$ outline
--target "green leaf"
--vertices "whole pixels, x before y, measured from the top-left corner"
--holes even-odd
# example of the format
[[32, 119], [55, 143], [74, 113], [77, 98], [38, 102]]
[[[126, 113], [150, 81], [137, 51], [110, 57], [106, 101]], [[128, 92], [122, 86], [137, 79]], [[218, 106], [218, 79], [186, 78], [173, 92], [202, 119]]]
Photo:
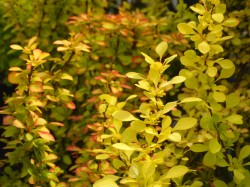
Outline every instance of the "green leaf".
[[195, 34], [195, 32], [191, 26], [189, 24], [185, 23], [179, 23], [177, 26], [178, 29], [180, 33], [185, 34]]
[[221, 146], [217, 139], [211, 139], [209, 143], [209, 151], [214, 154], [219, 152], [221, 150]]
[[104, 178], [97, 180], [93, 185], [93, 187], [119, 187], [113, 179], [109, 178]]
[[223, 60], [216, 62], [224, 69], [230, 69], [234, 67], [234, 65], [232, 61], [228, 59], [223, 59]]
[[222, 69], [220, 75], [217, 80], [217, 81], [224, 78], [228, 78], [232, 76], [233, 75], [235, 71], [235, 67], [234, 67], [230, 69]]
[[130, 112], [122, 110], [117, 110], [119, 111], [115, 111], [112, 115], [114, 118], [122, 121], [130, 121], [139, 120], [133, 116]]
[[134, 151], [135, 149], [123, 143], [116, 143], [112, 145], [114, 148], [125, 151]]
[[207, 152], [204, 157], [203, 160], [203, 164], [209, 167], [211, 167], [215, 165], [216, 163], [216, 154], [213, 154], [209, 152]]
[[204, 42], [201, 42], [198, 46], [199, 51], [204, 54], [209, 52], [210, 50], [210, 46], [207, 42], [203, 41]]
[[238, 161], [241, 161], [246, 158], [249, 157], [250, 153], [250, 145], [245, 145], [240, 151], [238, 158]]
[[212, 14], [212, 19], [219, 23], [221, 23], [224, 19], [224, 15], [220, 13], [214, 13], [216, 14]]
[[157, 49], [155, 49], [157, 54], [158, 54], [160, 58], [160, 62], [164, 54], [167, 50], [168, 48], [168, 44], [164, 41], [160, 43], [159, 43], [156, 48]]
[[145, 78], [142, 74], [134, 72], [130, 72], [125, 75], [128, 77], [134, 79], [145, 79]]
[[195, 144], [191, 146], [190, 149], [191, 151], [196, 152], [206, 152], [208, 150], [208, 146], [203, 144]]
[[237, 26], [240, 22], [238, 19], [234, 18], [229, 18], [222, 23], [220, 24], [227, 27], [233, 27]]
[[244, 170], [242, 171], [242, 169], [234, 169], [233, 171], [234, 175], [234, 179], [235, 177], [237, 181], [241, 181], [245, 179], [245, 176], [242, 172], [244, 172]]
[[202, 101], [202, 99], [197, 97], [188, 97], [183, 99], [182, 99], [180, 103], [184, 103], [193, 102], [198, 102]]
[[222, 167], [226, 167], [230, 166], [225, 159], [217, 159], [216, 161], [216, 165]]
[[243, 117], [242, 116], [237, 114], [232, 114], [234, 115], [230, 115], [230, 116], [226, 118], [226, 120], [234, 124], [243, 124], [243, 120], [242, 119]]
[[232, 94], [227, 95], [226, 100], [226, 108], [232, 108], [236, 106], [240, 103], [240, 96], [239, 95], [235, 93], [230, 93]]
[[220, 102], [224, 102], [226, 99], [226, 97], [224, 93], [222, 92], [216, 92], [216, 90], [213, 94], [213, 97], [215, 101]]
[[213, 183], [214, 187], [228, 187], [228, 185], [223, 181], [219, 180], [215, 180]]
[[200, 126], [204, 129], [209, 131], [214, 128], [214, 124], [212, 118], [209, 114], [204, 114], [201, 119], [200, 122]]
[[182, 118], [178, 121], [176, 125], [173, 129], [174, 130], [185, 130], [189, 129], [193, 127], [197, 124], [197, 119], [190, 117], [186, 117]]
[[169, 170], [166, 175], [161, 178], [161, 180], [167, 179], [171, 179], [178, 178], [183, 176], [189, 171], [188, 167], [182, 165], [179, 165], [175, 166], [169, 169]]
[[202, 187], [203, 185], [204, 184], [200, 181], [194, 181], [192, 185], [189, 187]]

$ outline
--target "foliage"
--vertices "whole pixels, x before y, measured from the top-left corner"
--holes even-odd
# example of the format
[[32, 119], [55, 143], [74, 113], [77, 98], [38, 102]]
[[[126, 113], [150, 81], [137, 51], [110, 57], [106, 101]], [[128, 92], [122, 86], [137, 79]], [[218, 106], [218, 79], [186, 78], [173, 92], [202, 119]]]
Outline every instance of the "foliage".
[[226, 0], [222, 3], [218, 0], [203, 0], [188, 9], [182, 0], [177, 7], [177, 12], [173, 13], [166, 8], [168, 1], [151, 1], [152, 5], [135, 10], [127, 3], [115, 7], [117, 14], [107, 14], [114, 1], [103, 1], [103, 5], [95, 1], [86, 0], [59, 1], [49, 0], [29, 2], [25, 0], [19, 1], [5, 0], [0, 3], [5, 7], [10, 7], [11, 12], [0, 7], [0, 14], [4, 15], [4, 19], [0, 20], [1, 26], [9, 22], [0, 34], [5, 40], [1, 53], [9, 53], [1, 57], [8, 62], [1, 65], [3, 69], [9, 67], [8, 81], [16, 87], [15, 92], [5, 99], [5, 105], [0, 112], [4, 115], [2, 128], [4, 131], [2, 140], [5, 144], [6, 157], [1, 160], [0, 186], [92, 186], [96, 187], [109, 186], [148, 186], [152, 187], [177, 186], [245, 186], [249, 184], [249, 113], [250, 99], [248, 66], [249, 68], [249, 38], [248, 14], [249, 5], [247, 1], [230, 3]]

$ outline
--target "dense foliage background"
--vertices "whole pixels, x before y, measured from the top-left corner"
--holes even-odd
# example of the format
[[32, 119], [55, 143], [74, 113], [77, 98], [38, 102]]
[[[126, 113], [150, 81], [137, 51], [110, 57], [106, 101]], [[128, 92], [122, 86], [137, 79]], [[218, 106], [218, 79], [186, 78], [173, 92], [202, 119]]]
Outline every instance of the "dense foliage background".
[[5, 187], [22, 186], [92, 186], [96, 187], [137, 186], [153, 187], [176, 186], [213, 186], [217, 187], [232, 186], [250, 186], [249, 167], [250, 163], [249, 126], [250, 95], [249, 84], [250, 79], [249, 10], [250, 5], [249, 1], [214, 0], [188, 1], [184, 2], [157, 0], [116, 1], [98, 0], [21, 0], [1, 0], [0, 5], [1, 47], [0, 51], [1, 115], [2, 113], [1, 138], [0, 185]]

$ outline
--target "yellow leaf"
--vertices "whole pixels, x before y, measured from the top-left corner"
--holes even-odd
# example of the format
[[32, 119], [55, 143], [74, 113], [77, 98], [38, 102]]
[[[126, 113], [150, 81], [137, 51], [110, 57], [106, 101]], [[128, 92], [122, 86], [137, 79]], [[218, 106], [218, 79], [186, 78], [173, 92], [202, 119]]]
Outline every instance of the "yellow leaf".
[[198, 46], [199, 51], [204, 54], [209, 52], [210, 50], [210, 46], [207, 42], [203, 41], [204, 42], [201, 42]]
[[219, 23], [221, 23], [223, 21], [224, 17], [224, 15], [220, 13], [215, 13], [217, 14], [212, 14], [212, 16], [213, 20], [214, 20]]

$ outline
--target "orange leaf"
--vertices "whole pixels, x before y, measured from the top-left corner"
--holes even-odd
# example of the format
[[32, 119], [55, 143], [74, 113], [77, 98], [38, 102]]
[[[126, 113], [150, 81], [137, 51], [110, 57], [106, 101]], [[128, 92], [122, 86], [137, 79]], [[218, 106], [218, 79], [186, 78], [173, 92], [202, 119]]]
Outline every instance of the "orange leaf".
[[76, 106], [73, 101], [69, 101], [71, 102], [65, 104], [67, 108], [72, 109], [72, 110], [76, 108]]
[[5, 116], [3, 119], [3, 125], [9, 125], [13, 123], [14, 119], [14, 117], [12, 116]]
[[64, 126], [64, 124], [59, 122], [51, 122], [48, 124], [52, 125], [59, 126]]
[[20, 80], [20, 78], [18, 77], [20, 73], [14, 72], [12, 72], [8, 74], [8, 81], [13, 84], [19, 84]]
[[37, 132], [41, 138], [42, 138], [49, 141], [55, 141], [55, 139], [53, 135], [48, 132], [42, 131], [37, 131]]
[[36, 83], [32, 83], [30, 86], [30, 92], [35, 92], [36, 93], [43, 92], [43, 85], [39, 82], [34, 82]]

